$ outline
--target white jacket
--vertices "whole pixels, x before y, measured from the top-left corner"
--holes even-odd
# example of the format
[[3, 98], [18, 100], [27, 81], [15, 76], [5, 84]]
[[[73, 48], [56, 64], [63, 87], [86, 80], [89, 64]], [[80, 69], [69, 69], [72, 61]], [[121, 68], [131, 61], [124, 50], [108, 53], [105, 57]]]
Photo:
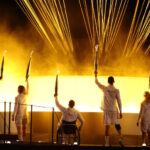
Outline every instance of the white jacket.
[[118, 107], [120, 112], [122, 112], [122, 106], [120, 97], [120, 93], [118, 89], [117, 89], [112, 85], [105, 86], [100, 83], [101, 82], [96, 81], [96, 83], [102, 91], [103, 91], [104, 95], [101, 106], [101, 109], [104, 111], [115, 111], [119, 110], [117, 108], [116, 101], [118, 105]]
[[62, 120], [70, 122], [75, 121], [78, 119], [80, 122], [82, 127], [84, 123], [84, 120], [82, 116], [76, 109], [72, 108], [68, 107], [70, 108], [66, 108], [59, 103], [57, 98], [55, 98], [55, 101], [56, 105], [62, 113], [62, 118], [61, 116], [60, 125], [62, 122]]

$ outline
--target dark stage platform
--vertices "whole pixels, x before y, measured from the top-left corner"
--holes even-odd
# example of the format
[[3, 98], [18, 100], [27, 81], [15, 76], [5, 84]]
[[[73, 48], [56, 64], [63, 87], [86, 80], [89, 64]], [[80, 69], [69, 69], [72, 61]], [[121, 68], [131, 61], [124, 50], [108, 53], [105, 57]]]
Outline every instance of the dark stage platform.
[[88, 145], [72, 146], [60, 145], [40, 143], [31, 143], [33, 144], [27, 143], [22, 143], [10, 144], [6, 144], [2, 143], [4, 144], [0, 144], [0, 149], [9, 150], [15, 149], [16, 150], [35, 150], [33, 149], [40, 150], [106, 150], [104, 149], [113, 150], [137, 150], [150, 149], [150, 147], [139, 147], [135, 146], [125, 147], [115, 146], [105, 147], [101, 145]]

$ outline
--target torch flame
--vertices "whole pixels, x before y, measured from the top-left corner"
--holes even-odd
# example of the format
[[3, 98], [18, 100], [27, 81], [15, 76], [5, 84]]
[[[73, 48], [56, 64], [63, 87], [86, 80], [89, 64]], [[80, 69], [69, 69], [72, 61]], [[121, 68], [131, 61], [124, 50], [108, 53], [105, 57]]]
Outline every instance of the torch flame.
[[97, 43], [95, 46], [96, 52], [98, 52], [98, 49], [99, 45]]
[[57, 75], [60, 74], [60, 70], [58, 70], [57, 73]]
[[3, 55], [4, 57], [7, 52], [7, 50], [4, 50]]
[[34, 51], [32, 50], [30, 54], [30, 56], [31, 58]]

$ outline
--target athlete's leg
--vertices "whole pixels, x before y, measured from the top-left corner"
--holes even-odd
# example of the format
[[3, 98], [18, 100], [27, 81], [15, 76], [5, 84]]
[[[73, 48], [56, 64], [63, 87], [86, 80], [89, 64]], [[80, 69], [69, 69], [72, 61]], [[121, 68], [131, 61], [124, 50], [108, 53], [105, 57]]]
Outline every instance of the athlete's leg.
[[115, 127], [120, 137], [121, 139], [122, 137], [121, 128], [120, 124], [115, 124]]
[[22, 126], [17, 126], [18, 138], [20, 141], [23, 141], [22, 128]]
[[146, 146], [146, 132], [143, 132], [142, 130], [142, 146]]
[[110, 145], [109, 140], [109, 131], [110, 125], [105, 125], [105, 146], [109, 146]]

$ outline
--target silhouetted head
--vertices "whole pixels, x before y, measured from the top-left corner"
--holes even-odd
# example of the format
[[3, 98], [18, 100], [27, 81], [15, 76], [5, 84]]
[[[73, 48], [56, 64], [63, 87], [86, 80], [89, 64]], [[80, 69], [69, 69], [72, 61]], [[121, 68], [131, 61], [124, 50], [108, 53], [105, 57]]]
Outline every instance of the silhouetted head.
[[144, 92], [144, 96], [147, 100], [147, 98], [150, 98], [150, 93], [147, 91]]
[[25, 92], [25, 87], [21, 85], [19, 85], [18, 88], [18, 93], [20, 94]]
[[75, 104], [74, 100], [70, 100], [69, 103], [69, 107], [72, 108], [73, 108]]
[[110, 76], [109, 78], [108, 76], [108, 83], [112, 85], [114, 85], [112, 84], [116, 81], [114, 81], [114, 77]]

